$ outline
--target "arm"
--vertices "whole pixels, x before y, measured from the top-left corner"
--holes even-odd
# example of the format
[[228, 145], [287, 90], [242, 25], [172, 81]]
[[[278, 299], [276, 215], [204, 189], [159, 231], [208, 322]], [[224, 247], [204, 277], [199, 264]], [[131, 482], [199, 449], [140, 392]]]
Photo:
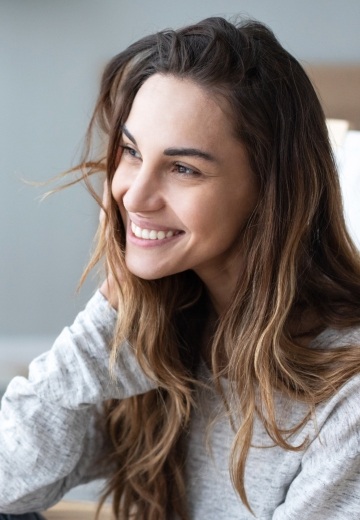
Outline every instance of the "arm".
[[276, 520], [358, 520], [360, 516], [360, 375], [347, 383], [317, 414], [319, 434], [310, 445], [304, 454], [300, 471], [289, 487], [284, 503], [277, 507], [272, 518]]
[[108, 346], [111, 340], [117, 314], [98, 291], [84, 310], [80, 313], [71, 327], [64, 329], [51, 350], [34, 360], [30, 365], [28, 379], [17, 377], [11, 382], [3, 399], [0, 414], [0, 512], [18, 513], [48, 508], [59, 500], [71, 487], [99, 476], [105, 470], [94, 462], [105, 449], [105, 441], [102, 433], [96, 425], [96, 417], [102, 402], [111, 398], [121, 399], [153, 389], [154, 385], [142, 372], [136, 361], [130, 345], [125, 344], [121, 350], [114, 379], [110, 379]]

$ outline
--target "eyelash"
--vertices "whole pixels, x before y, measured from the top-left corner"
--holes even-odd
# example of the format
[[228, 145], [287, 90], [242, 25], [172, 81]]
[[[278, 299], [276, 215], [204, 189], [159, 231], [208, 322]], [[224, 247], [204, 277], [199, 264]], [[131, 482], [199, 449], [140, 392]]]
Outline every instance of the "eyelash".
[[[178, 174], [183, 175], [181, 176], [195, 177], [200, 175], [200, 172], [194, 169], [184, 165], [183, 164], [175, 163], [175, 165], [174, 165], [177, 170]], [[187, 172], [181, 171], [178, 170], [182, 169], [187, 170]]]
[[[127, 155], [134, 159], [138, 159], [140, 158], [135, 155], [139, 153], [135, 150], [135, 149], [127, 145], [120, 145], [121, 150], [122, 148], [122, 153]], [[130, 152], [134, 152], [134, 154], [132, 153]]]
[[[196, 177], [201, 175], [200, 172], [194, 169], [184, 165], [180, 163], [174, 163], [174, 166], [177, 171], [178, 174], [185, 177]], [[122, 150], [122, 154], [128, 155], [131, 159], [140, 159], [140, 158], [136, 149], [128, 145], [119, 145]], [[180, 171], [181, 169], [185, 170], [187, 171]]]

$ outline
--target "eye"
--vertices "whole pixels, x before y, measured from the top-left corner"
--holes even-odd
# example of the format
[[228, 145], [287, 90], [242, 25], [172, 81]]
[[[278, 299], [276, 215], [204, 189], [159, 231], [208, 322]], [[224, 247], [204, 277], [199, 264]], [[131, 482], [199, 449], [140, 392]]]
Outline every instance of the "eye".
[[176, 171], [181, 175], [186, 176], [192, 176], [192, 177], [201, 175], [200, 172], [194, 169], [189, 167], [182, 164], [176, 163], [175, 166]]
[[141, 159], [141, 157], [138, 151], [134, 148], [128, 145], [120, 145], [120, 147], [122, 150], [122, 155], [134, 159]]

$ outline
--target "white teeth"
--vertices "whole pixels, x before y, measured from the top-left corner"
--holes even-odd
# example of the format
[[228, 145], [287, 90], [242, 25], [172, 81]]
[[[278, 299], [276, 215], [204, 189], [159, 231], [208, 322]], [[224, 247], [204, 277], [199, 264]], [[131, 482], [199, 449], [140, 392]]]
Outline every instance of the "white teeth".
[[144, 239], [156, 240], [160, 240], [174, 236], [175, 232], [170, 230], [166, 232], [167, 231], [160, 231], [145, 229], [143, 229], [131, 222], [131, 227], [132, 231], [136, 237]]
[[140, 238], [142, 237], [141, 228], [140, 228], [137, 226], [135, 226], [134, 234], [138, 237]]

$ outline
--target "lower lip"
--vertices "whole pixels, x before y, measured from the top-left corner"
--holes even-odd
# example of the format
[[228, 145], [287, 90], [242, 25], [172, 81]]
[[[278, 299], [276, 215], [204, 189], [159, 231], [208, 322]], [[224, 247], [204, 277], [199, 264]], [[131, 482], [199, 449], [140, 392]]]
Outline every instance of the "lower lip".
[[181, 232], [168, 238], [160, 239], [143, 239], [138, 237], [134, 234], [129, 225], [127, 229], [127, 234], [126, 238], [127, 242], [134, 244], [143, 248], [147, 248], [160, 247], [175, 241], [181, 237], [185, 233]]

